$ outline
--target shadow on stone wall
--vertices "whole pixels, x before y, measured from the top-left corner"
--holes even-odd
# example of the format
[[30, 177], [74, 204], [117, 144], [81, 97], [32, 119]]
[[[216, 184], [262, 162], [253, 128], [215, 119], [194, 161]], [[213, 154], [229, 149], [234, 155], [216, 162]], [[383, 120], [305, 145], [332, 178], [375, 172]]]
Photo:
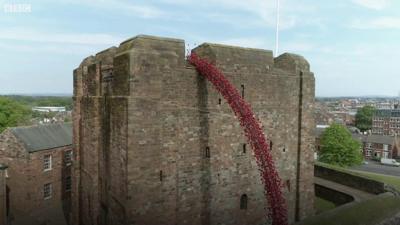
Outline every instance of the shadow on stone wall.
[[335, 206], [338, 206], [354, 201], [354, 198], [350, 195], [322, 186], [321, 185], [315, 184], [315, 195], [320, 198], [324, 199], [331, 202], [335, 204]]
[[338, 183], [344, 185], [373, 194], [380, 194], [385, 192], [385, 185], [384, 183], [372, 180], [362, 177], [353, 175], [348, 173], [342, 172], [325, 167], [318, 165], [314, 165], [314, 172], [315, 176]]

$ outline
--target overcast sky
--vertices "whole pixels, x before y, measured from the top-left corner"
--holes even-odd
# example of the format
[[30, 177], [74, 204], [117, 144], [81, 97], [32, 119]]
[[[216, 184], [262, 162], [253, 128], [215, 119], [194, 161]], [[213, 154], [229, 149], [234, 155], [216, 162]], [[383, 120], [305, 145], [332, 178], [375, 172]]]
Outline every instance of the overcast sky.
[[[211, 42], [275, 50], [276, 0], [106, 0], [0, 0], [0, 93], [72, 93], [72, 70], [77, 67], [83, 58], [113, 45], [117, 46], [122, 41], [138, 34], [145, 34], [179, 38], [192, 46], [205, 42]], [[400, 0], [337, 0], [333, 1], [309, 0], [281, 0], [281, 14], [280, 53], [291, 52], [303, 55], [310, 63], [316, 78], [316, 96], [340, 96], [383, 95], [398, 96], [400, 88]], [[17, 4], [26, 4], [19, 8], [9, 8]]]

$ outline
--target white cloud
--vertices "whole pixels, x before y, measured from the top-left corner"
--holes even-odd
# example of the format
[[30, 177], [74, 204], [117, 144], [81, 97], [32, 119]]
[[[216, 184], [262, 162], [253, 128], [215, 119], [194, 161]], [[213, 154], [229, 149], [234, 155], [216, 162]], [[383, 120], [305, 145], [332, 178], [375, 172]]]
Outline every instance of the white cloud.
[[281, 43], [280, 48], [281, 46], [282, 50], [280, 50], [280, 53], [286, 52], [290, 52], [294, 53], [299, 52], [308, 52], [316, 50], [314, 44], [305, 42], [290, 42], [288, 43]]
[[354, 3], [367, 8], [377, 10], [382, 10], [386, 8], [391, 4], [392, 0], [353, 0]]
[[167, 14], [158, 8], [149, 5], [137, 4], [131, 2], [125, 1], [108, 0], [104, 0], [100, 1], [102, 3], [100, 4], [99, 5], [99, 1], [89, 0], [85, 0], [89, 2], [93, 2], [93, 5], [104, 8], [115, 10], [121, 10], [122, 12], [126, 12], [130, 14], [130, 15], [137, 16], [144, 18], [159, 18], [166, 15]]
[[[214, 18], [221, 22], [232, 24], [236, 27], [242, 25], [264, 27], [270, 27], [274, 28], [276, 25], [276, 0], [248, 0], [244, 1], [234, 0], [205, 0], [201, 1], [193, 0], [162, 0], [162, 2], [180, 6], [185, 5], [187, 6], [192, 5], [196, 5], [200, 8], [204, 8], [211, 9], [207, 16], [210, 18]], [[307, 22], [304, 18], [299, 19], [300, 14], [315, 11], [315, 6], [309, 5], [300, 5], [297, 1], [291, 0], [280, 0], [280, 27], [282, 30], [291, 28], [299, 24]], [[229, 13], [232, 12], [246, 12], [254, 15], [257, 19], [253, 17], [247, 19], [244, 15], [235, 16], [235, 13]], [[223, 9], [222, 13], [219, 9]], [[214, 12], [218, 11], [218, 13]]]
[[123, 41], [123, 38], [117, 37], [109, 34], [97, 33], [65, 33], [49, 32], [45, 32], [20, 28], [14, 28], [12, 29], [8, 29], [0, 30], [0, 39], [20, 41], [26, 41], [55, 43], [72, 44], [98, 45], [116, 45]]
[[377, 18], [370, 20], [361, 20], [359, 19], [352, 21], [350, 28], [362, 29], [400, 29], [400, 17], [379, 17], [381, 18]]
[[46, 54], [49, 53], [53, 54], [72, 55], [76, 55], [80, 57], [84, 57], [95, 53], [104, 49], [104, 47], [99, 47], [95, 48], [86, 46], [70, 44], [65, 44], [61, 45], [57, 44], [44, 44], [46, 43], [34, 45], [24, 44], [15, 44], [17, 43], [8, 44], [0, 43], [0, 50], [9, 52], [28, 53], [33, 53], [36, 55]]
[[[159, 18], [165, 16], [166, 14], [164, 11], [147, 3], [145, 4], [134, 3], [133, 1], [121, 0], [59, 0], [55, 1], [51, 0], [47, 0], [50, 4], [59, 3], [68, 5], [72, 4], [82, 6], [93, 8], [99, 8], [103, 10], [108, 10], [114, 13], [122, 13], [130, 15], [135, 17], [146, 18]], [[47, 1], [43, 0], [41, 1]]]

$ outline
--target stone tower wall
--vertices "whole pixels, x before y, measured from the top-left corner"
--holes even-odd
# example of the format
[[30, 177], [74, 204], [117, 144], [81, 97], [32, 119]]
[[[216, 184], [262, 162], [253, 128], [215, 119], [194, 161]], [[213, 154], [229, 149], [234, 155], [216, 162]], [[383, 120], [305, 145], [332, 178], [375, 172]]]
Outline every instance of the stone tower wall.
[[[247, 144], [239, 123], [220, 94], [185, 61], [185, 49], [183, 40], [143, 36], [139, 36], [123, 42], [118, 48], [112, 48], [84, 60], [74, 74], [75, 103], [74, 116], [74, 138], [76, 158], [74, 195], [79, 207], [74, 213], [74, 219], [82, 224], [216, 224], [261, 224], [265, 222], [264, 209], [266, 205], [258, 170], [251, 148]], [[272, 153], [280, 175], [285, 185], [284, 193], [288, 203], [290, 223], [313, 214], [313, 147], [312, 133], [314, 126], [312, 111], [314, 96], [314, 78], [305, 59], [294, 54], [284, 54], [274, 59], [271, 51], [226, 46], [206, 43], [194, 49], [197, 54], [214, 62], [245, 97], [264, 126], [267, 137], [273, 141]], [[248, 200], [247, 209], [240, 209], [241, 195], [246, 195]]]

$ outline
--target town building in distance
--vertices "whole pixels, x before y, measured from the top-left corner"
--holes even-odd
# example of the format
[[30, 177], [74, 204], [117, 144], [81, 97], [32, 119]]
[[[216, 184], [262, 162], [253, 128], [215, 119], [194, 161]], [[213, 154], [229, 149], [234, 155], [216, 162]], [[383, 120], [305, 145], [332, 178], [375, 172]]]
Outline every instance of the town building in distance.
[[372, 133], [374, 134], [387, 135], [395, 136], [400, 135], [400, 110], [397, 104], [394, 109], [378, 109], [376, 110], [372, 119]]
[[34, 106], [36, 107], [32, 107], [32, 111], [45, 112], [66, 112], [66, 107], [62, 107], [46, 106], [47, 107], [41, 106]]
[[382, 158], [386, 159], [399, 158], [400, 156], [400, 151], [399, 146], [400, 148], [399, 140], [396, 136], [392, 136], [376, 135], [375, 134], [369, 135], [353, 134], [353, 138], [360, 141], [362, 144], [363, 154], [365, 159], [378, 159]]

